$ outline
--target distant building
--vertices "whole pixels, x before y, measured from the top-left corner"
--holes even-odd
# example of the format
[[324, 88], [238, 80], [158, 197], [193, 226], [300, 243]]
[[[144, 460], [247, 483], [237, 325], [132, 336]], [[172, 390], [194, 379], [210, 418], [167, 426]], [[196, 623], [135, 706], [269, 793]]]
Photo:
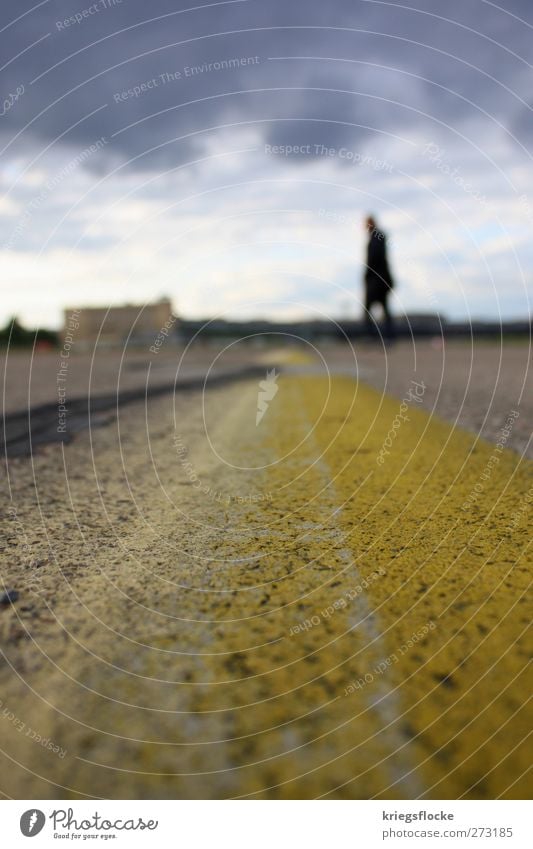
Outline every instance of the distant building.
[[[116, 347], [131, 346], [151, 346], [162, 333], [166, 339], [176, 337], [178, 320], [172, 310], [172, 305], [169, 299], [163, 297], [160, 301], [149, 304], [129, 304], [121, 306], [101, 307], [84, 307], [77, 311], [76, 319], [79, 326], [73, 331], [77, 349], [93, 347], [96, 343], [100, 346]], [[72, 333], [72, 309], [66, 309], [64, 313], [64, 328]]]

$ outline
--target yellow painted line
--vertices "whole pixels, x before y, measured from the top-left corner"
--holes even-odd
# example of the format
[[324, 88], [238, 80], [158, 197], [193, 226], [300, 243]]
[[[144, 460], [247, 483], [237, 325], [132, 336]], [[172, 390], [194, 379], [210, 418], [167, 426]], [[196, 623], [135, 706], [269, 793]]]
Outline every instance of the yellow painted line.
[[[414, 798], [523, 798], [529, 795], [528, 649], [532, 464], [426, 415], [412, 398], [408, 406], [344, 377], [285, 375], [259, 426], [255, 426], [258, 383], [239, 383], [181, 402], [177, 424], [192, 474], [175, 448], [176, 423], [171, 406], [162, 398], [148, 410], [149, 453], [144, 423], [130, 412], [124, 423], [120, 457], [111, 427], [93, 432], [92, 457], [83, 436], [64, 449], [70, 488], [63, 493], [60, 479], [47, 480], [55, 499], [47, 519], [63, 574], [46, 565], [34, 612], [4, 611], [3, 624], [7, 660], [0, 672], [3, 702], [29, 727], [68, 750], [64, 758], [54, 757], [6, 723], [0, 723], [0, 743], [12, 768], [9, 792], [22, 798], [91, 796], [161, 798]], [[46, 458], [36, 458], [34, 469], [19, 467], [21, 493], [31, 490], [31, 474], [47, 482]], [[99, 541], [91, 560], [77, 537], [73, 516]], [[93, 491], [95, 475], [104, 484], [105, 519]], [[20, 514], [34, 547], [37, 538], [27, 506]], [[128, 489], [118, 471], [123, 461]]]
[[[263, 485], [273, 496], [262, 512], [268, 535], [250, 538], [249, 555], [254, 557], [258, 540], [270, 549], [261, 560], [262, 577], [276, 574], [268, 605], [286, 605], [284, 641], [259, 659], [246, 660], [250, 676], [277, 666], [275, 690], [288, 695], [258, 707], [248, 729], [260, 726], [262, 713], [281, 728], [256, 739], [255, 752], [266, 758], [282, 748], [287, 719], [301, 715], [293, 730], [295, 746], [292, 755], [274, 759], [271, 793], [283, 795], [478, 797], [524, 794], [529, 762], [526, 738], [528, 734], [525, 631], [531, 619], [531, 604], [526, 595], [530, 580], [527, 558], [530, 528], [527, 510], [519, 523], [514, 519], [531, 485], [532, 463], [520, 463], [516, 455], [502, 452], [420, 412], [412, 399], [409, 409], [346, 378], [283, 378], [265, 436], [284, 460], [270, 467]], [[286, 578], [278, 583], [279, 561], [284, 561]]]

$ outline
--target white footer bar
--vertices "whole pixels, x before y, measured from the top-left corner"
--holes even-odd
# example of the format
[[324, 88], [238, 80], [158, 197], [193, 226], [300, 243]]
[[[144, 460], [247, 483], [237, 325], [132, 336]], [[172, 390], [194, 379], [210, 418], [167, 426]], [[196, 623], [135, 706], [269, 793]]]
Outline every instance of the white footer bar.
[[386, 801], [162, 801], [158, 800], [124, 801], [9, 801], [1, 802], [1, 845], [7, 847], [42, 847], [68, 845], [135, 847], [222, 849], [329, 849], [340, 847], [407, 847], [423, 849], [430, 847], [503, 847], [507, 849], [531, 849], [533, 845], [533, 829], [531, 825], [531, 803], [526, 801]]

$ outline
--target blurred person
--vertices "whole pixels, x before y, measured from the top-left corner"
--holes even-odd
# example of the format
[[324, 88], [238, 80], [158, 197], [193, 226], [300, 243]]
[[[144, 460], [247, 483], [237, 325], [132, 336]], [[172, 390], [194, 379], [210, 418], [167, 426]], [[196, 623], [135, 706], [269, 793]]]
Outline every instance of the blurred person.
[[386, 238], [384, 233], [379, 229], [374, 216], [368, 215], [365, 220], [365, 227], [368, 234], [367, 252], [364, 281], [365, 285], [365, 324], [367, 332], [371, 335], [375, 335], [377, 331], [376, 324], [372, 316], [372, 305], [377, 304], [383, 308], [385, 326], [384, 335], [387, 340], [393, 340], [395, 333], [394, 322], [388, 306], [388, 296], [394, 285], [387, 258]]

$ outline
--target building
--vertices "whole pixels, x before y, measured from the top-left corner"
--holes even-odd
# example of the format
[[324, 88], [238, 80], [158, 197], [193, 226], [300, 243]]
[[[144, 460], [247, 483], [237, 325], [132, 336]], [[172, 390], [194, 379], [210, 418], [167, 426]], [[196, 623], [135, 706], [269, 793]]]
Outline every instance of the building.
[[[100, 347], [151, 346], [161, 333], [168, 339], [177, 338], [178, 320], [172, 310], [172, 305], [169, 299], [163, 298], [157, 302], [148, 304], [129, 304], [121, 306], [99, 307], [85, 307], [75, 310], [67, 308], [64, 312], [64, 332], [72, 334], [75, 339], [77, 349]], [[73, 329], [72, 317], [74, 313], [78, 326]]]

